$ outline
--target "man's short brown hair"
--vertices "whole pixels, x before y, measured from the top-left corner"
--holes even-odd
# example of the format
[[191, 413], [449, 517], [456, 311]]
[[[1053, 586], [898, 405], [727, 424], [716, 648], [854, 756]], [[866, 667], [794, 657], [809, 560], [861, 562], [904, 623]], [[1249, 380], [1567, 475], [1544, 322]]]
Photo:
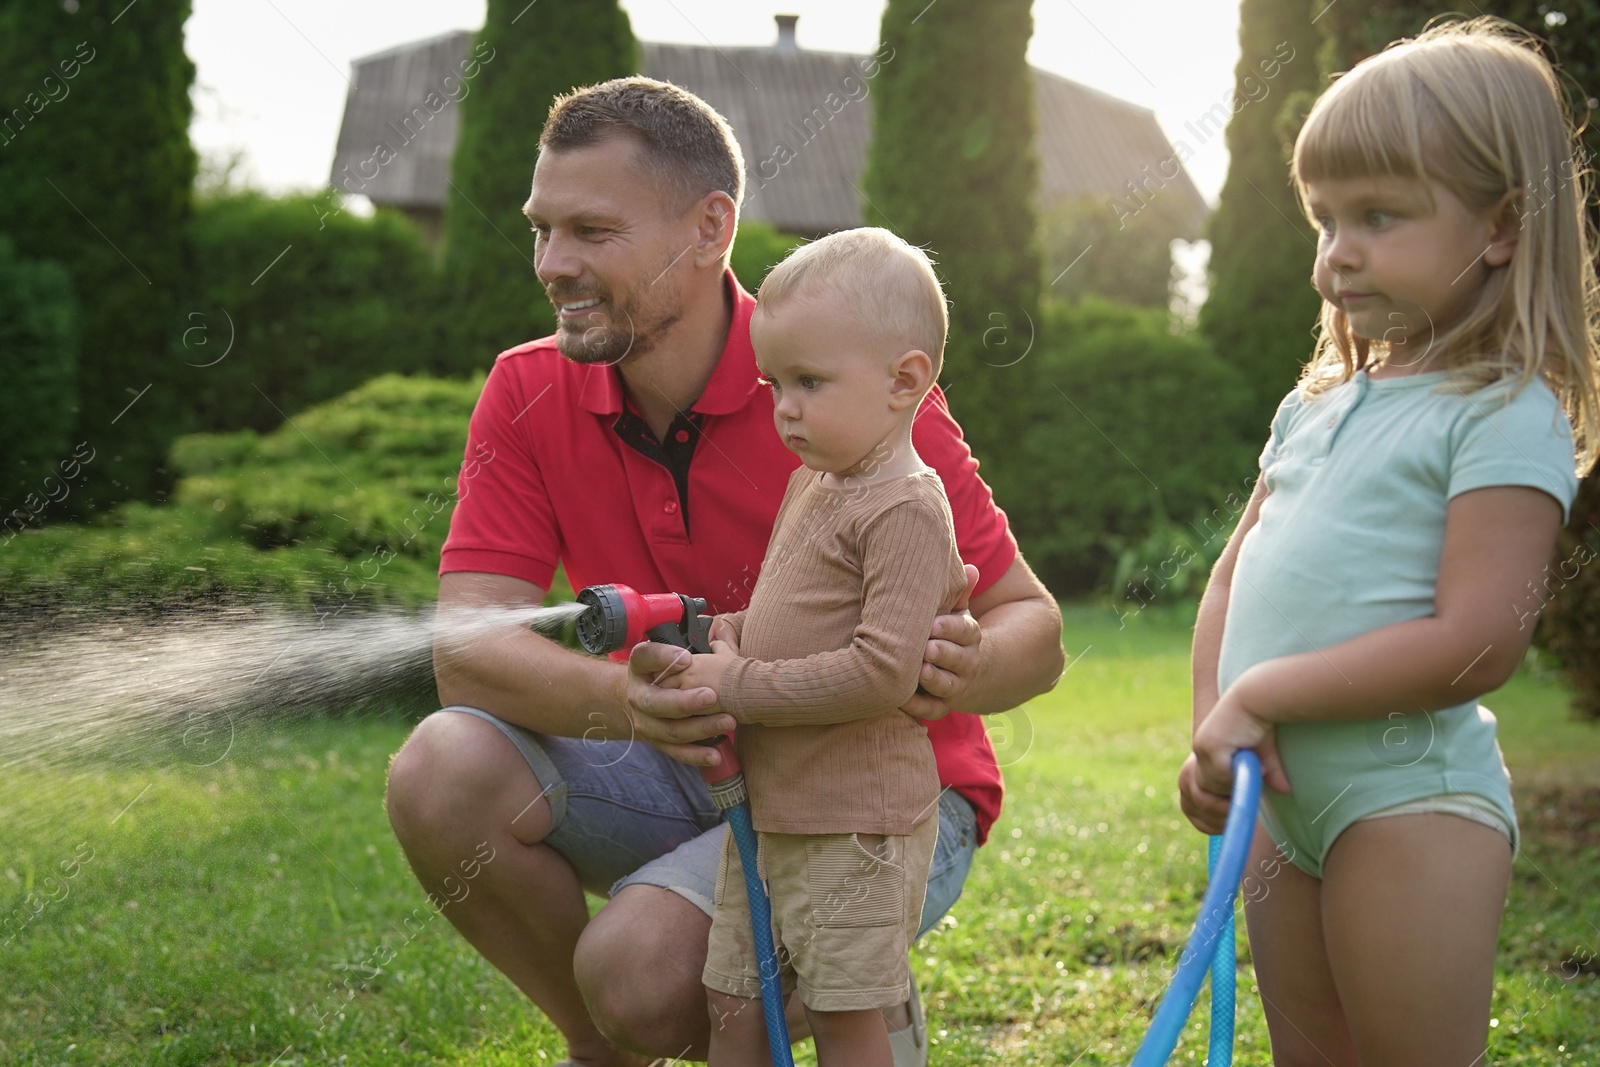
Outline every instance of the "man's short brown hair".
[[682, 212], [709, 192], [724, 191], [733, 199], [736, 214], [742, 202], [745, 166], [739, 145], [726, 119], [696, 95], [675, 85], [642, 76], [632, 76], [577, 89], [555, 98], [539, 141], [540, 151], [587, 147], [617, 135], [632, 136], [642, 149], [642, 161], [658, 181], [664, 206]]

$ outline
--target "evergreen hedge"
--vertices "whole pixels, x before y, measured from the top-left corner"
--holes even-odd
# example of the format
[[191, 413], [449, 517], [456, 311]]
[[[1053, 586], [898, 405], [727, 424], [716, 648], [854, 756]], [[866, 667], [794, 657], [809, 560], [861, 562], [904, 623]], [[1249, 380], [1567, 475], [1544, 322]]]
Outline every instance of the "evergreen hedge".
[[269, 600], [330, 614], [375, 604], [418, 606], [436, 599], [438, 554], [448, 530], [471, 410], [484, 383], [386, 375], [334, 400], [294, 414], [294, 422], [262, 435], [251, 431], [183, 436], [173, 446], [170, 462], [180, 479], [168, 505], [128, 502], [90, 526], [58, 525], [10, 536], [0, 546], [0, 602], [11, 606], [63, 603], [157, 606], [192, 602], [221, 603]]
[[[278, 198], [247, 192], [198, 201], [191, 229], [195, 266], [184, 325], [171, 357], [180, 370], [188, 417], [182, 429], [207, 431], [270, 430], [304, 408], [338, 396], [385, 373], [465, 373], [443, 341], [445, 322], [432, 255], [409, 219], [383, 208], [370, 218], [329, 211], [326, 197], [295, 195]], [[479, 354], [476, 364], [485, 368], [495, 353]]]
[[1303, 365], [1310, 358], [1321, 299], [1309, 282], [1316, 251], [1316, 234], [1304, 217], [1289, 178], [1290, 156], [1301, 116], [1321, 79], [1317, 64], [1318, 36], [1307, 0], [1243, 0], [1240, 12], [1240, 56], [1236, 69], [1235, 112], [1224, 133], [1231, 161], [1217, 207], [1208, 224], [1210, 291], [1199, 315], [1199, 328], [1216, 352], [1225, 353], [1246, 377], [1250, 397], [1237, 430], [1245, 440], [1264, 440], [1276, 405], [1293, 386]]
[[982, 471], [1011, 520], [1032, 567], [1058, 597], [1110, 588], [1120, 564], [1165, 554], [1146, 542], [1174, 543], [1185, 528], [1203, 543], [1219, 530], [1225, 539], [1253, 485], [1260, 442], [1242, 444], [1234, 428], [1249, 395], [1248, 385], [1232, 363], [1218, 357], [1198, 335], [1172, 333], [1166, 310], [1131, 308], [1090, 296], [1075, 304], [1048, 304], [1037, 345], [1027, 360], [1035, 365], [1038, 386], [1026, 399], [1010, 446], [990, 454], [981, 453]]

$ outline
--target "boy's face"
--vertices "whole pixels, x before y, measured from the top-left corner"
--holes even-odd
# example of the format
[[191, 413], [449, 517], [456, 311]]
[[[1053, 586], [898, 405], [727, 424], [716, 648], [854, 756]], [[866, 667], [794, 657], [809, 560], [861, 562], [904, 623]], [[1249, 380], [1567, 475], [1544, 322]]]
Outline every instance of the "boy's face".
[[841, 307], [838, 298], [801, 292], [772, 311], [759, 302], [751, 323], [751, 337], [759, 369], [773, 393], [775, 426], [785, 445], [798, 454], [807, 467], [841, 476], [856, 473], [877, 445], [894, 431], [900, 414], [890, 402], [893, 359], [879, 348], [873, 347], [852, 313]]

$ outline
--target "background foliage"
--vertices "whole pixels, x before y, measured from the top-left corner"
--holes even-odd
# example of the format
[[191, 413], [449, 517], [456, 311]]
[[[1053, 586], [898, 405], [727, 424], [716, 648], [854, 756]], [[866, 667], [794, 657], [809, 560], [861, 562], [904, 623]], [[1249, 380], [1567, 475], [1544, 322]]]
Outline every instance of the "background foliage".
[[527, 198], [541, 129], [553, 98], [574, 88], [632, 74], [638, 70], [637, 47], [626, 15], [614, 1], [530, 4], [523, 0], [489, 0], [485, 24], [475, 43], [474, 54], [486, 57], [472, 93], [461, 101], [461, 129], [444, 210], [444, 266], [452, 303], [453, 346], [469, 360], [554, 332], [554, 318], [533, 271], [533, 242], [530, 226], [519, 210]]
[[98, 454], [92, 473], [62, 506], [80, 516], [126, 498], [150, 498], [167, 484], [157, 470], [183, 400], [172, 386], [181, 368], [168, 359], [178, 296], [189, 267], [186, 227], [197, 160], [188, 138], [194, 68], [183, 49], [183, 27], [191, 12], [189, 0], [80, 0], [76, 4], [0, 2], [0, 100], [32, 117], [0, 152], [0, 185], [5, 197], [4, 229], [23, 258], [55, 260], [68, 271], [77, 300], [73, 322], [78, 334], [78, 393], [71, 441], [89, 440]]
[[[412, 223], [397, 212], [382, 209], [369, 219], [338, 210], [326, 195], [272, 197], [248, 191], [198, 201], [191, 227], [194, 269], [185, 306], [192, 308], [175, 347], [174, 360], [191, 368], [182, 380], [190, 417], [186, 428], [205, 431], [270, 430], [303, 408], [338, 396], [383, 373], [467, 371], [450, 365], [453, 351], [440, 344], [443, 322], [433, 258]], [[475, 365], [487, 367], [494, 353], [481, 353]]]
[[469, 382], [385, 376], [308, 410], [266, 435], [250, 431], [181, 437], [172, 448], [171, 464], [181, 477], [169, 505], [128, 503], [88, 528], [61, 525], [26, 532], [0, 548], [0, 602], [21, 606], [41, 602], [148, 606], [263, 599], [326, 611], [384, 603], [418, 606], [436, 597], [438, 555], [449, 525], [471, 409], [482, 387], [483, 375]]
[[10, 240], [0, 234], [0, 351], [6, 354], [7, 380], [0, 393], [0, 502], [23, 508], [23, 523], [34, 521], [27, 496], [46, 499], [58, 495], [45, 479], [61, 475], [57, 459], [68, 454], [75, 417], [77, 377], [76, 308], [67, 271], [55, 262], [24, 260], [17, 256]]
[[863, 177], [865, 222], [890, 229], [934, 255], [950, 308], [950, 329], [943, 374], [952, 409], [979, 455], [1003, 455], [1011, 438], [1033, 369], [1025, 363], [1010, 366], [1038, 321], [1042, 266], [1035, 205], [1038, 182], [1032, 74], [1024, 58], [1032, 31], [1031, 0], [955, 0], [940, 7], [940, 18], [920, 19], [926, 0], [889, 0], [881, 24], [881, 44], [892, 51], [876, 81], [872, 135]]
[[1165, 310], [1137, 309], [1089, 296], [1078, 303], [1049, 305], [1032, 355], [1037, 384], [1019, 412], [1014, 438], [1000, 459], [982, 468], [1013, 523], [1031, 565], [1056, 595], [1079, 594], [1108, 586], [1120, 555], [1166, 526], [1184, 524], [1228, 507], [1226, 497], [1241, 490], [1247, 497], [1258, 447], [1241, 441], [1233, 428], [1248, 398], [1245, 380], [1232, 364], [1217, 357], [1197, 334], [1173, 334]]

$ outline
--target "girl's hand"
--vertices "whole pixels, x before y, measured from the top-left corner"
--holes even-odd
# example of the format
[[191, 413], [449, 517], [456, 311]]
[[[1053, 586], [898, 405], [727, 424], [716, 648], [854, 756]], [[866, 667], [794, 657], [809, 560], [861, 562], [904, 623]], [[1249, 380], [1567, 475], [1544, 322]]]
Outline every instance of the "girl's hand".
[[1240, 749], [1254, 749], [1260, 759], [1263, 783], [1278, 792], [1288, 793], [1290, 786], [1276, 749], [1274, 725], [1250, 711], [1245, 704], [1237, 684], [1224, 693], [1194, 733], [1193, 750], [1197, 765], [1198, 788], [1219, 796], [1231, 796], [1233, 784], [1232, 757]]
[[1192, 752], [1181, 768], [1178, 780], [1180, 807], [1193, 826], [1202, 833], [1213, 835], [1222, 834], [1230, 802], [1229, 797], [1209, 792], [1199, 785], [1198, 757]]

